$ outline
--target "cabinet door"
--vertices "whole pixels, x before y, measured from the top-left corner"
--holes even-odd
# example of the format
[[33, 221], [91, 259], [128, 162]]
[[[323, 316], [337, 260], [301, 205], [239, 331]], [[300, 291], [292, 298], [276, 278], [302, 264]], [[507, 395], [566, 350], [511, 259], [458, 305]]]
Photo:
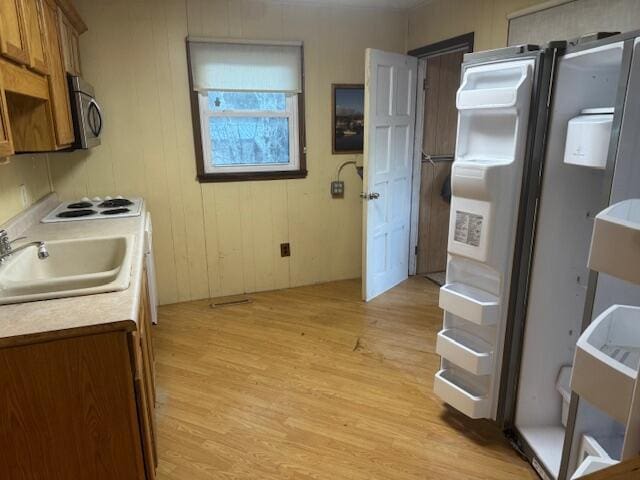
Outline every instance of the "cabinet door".
[[80, 51], [79, 46], [79, 35], [73, 27], [71, 30], [71, 51], [74, 73], [75, 71], [75, 75], [81, 75]]
[[43, 11], [42, 0], [23, 0], [25, 22], [27, 30], [29, 49], [29, 66], [34, 70], [43, 74], [48, 74], [47, 56], [45, 38], [45, 33], [43, 17]]
[[68, 87], [61, 46], [57, 7], [46, 0], [43, 4], [44, 21], [47, 38], [47, 55], [49, 62], [49, 83], [50, 99], [55, 129], [56, 141], [59, 148], [73, 143], [74, 137], [70, 106]]
[[0, 74], [0, 159], [15, 154], [14, 149], [8, 115], [8, 111], [6, 98], [2, 78]]
[[59, 25], [61, 42], [61, 47], [63, 54], [65, 71], [73, 75], [79, 75], [79, 69], [76, 68], [76, 54], [73, 49], [77, 49], [76, 39], [74, 42], [74, 35], [77, 37], [74, 27], [71, 24], [62, 10], [58, 8]]
[[136, 390], [138, 401], [138, 412], [143, 442], [143, 453], [148, 480], [153, 480], [158, 461], [157, 457], [155, 419], [155, 394], [154, 363], [151, 339], [151, 328], [148, 291], [146, 275], [144, 271], [142, 281], [138, 319], [138, 332], [134, 336], [134, 343], [136, 362]]
[[0, 0], [0, 53], [4, 56], [23, 64], [29, 64], [29, 53], [27, 33], [23, 4], [23, 0]]

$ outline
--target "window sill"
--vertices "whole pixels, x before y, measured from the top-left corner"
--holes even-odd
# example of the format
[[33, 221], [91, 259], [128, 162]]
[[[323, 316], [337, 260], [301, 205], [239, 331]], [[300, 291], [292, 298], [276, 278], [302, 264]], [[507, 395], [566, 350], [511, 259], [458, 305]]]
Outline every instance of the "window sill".
[[198, 174], [197, 179], [200, 183], [231, 182], [242, 181], [255, 181], [272, 180], [295, 179], [306, 178], [307, 174], [307, 170], [295, 170], [291, 171], [280, 171], [258, 172], [217, 173], [208, 173]]

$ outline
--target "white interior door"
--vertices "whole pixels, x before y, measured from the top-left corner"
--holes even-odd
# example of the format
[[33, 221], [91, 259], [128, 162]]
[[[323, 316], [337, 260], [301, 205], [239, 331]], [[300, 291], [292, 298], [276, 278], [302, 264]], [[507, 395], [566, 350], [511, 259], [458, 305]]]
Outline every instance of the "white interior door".
[[413, 57], [371, 49], [366, 50], [365, 114], [364, 160], [363, 257], [363, 298], [368, 301], [408, 278], [412, 173], [415, 126], [417, 59]]

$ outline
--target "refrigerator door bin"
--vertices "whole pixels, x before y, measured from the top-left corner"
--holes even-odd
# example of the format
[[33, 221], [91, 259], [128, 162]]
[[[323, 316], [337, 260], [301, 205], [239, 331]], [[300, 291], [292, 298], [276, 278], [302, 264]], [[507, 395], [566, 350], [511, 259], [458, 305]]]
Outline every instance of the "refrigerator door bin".
[[477, 288], [459, 283], [450, 283], [440, 288], [439, 306], [444, 310], [452, 313], [475, 324], [483, 326], [496, 325], [499, 315], [499, 302], [497, 297], [487, 292]]
[[591, 269], [608, 274], [635, 284], [640, 284], [640, 235], [640, 199], [630, 199], [615, 204], [600, 212], [595, 218], [588, 264]]
[[470, 333], [460, 329], [452, 328], [442, 330], [438, 333], [436, 347], [436, 352], [441, 356], [458, 366], [476, 375], [487, 375], [492, 373], [493, 365], [493, 355], [492, 346], [480, 338]]
[[577, 344], [571, 382], [572, 389], [593, 405], [623, 424], [627, 423], [640, 361], [640, 307], [613, 305], [596, 318], [580, 337]]
[[464, 75], [460, 89], [458, 90], [456, 103], [459, 110], [476, 109], [491, 109], [514, 108], [519, 102], [519, 98], [525, 89], [527, 97], [529, 93], [528, 89], [524, 87], [532, 69], [532, 62], [522, 61], [523, 62], [497, 63], [491, 64], [467, 70]]
[[597, 457], [593, 456], [588, 456], [580, 465], [571, 478], [571, 480], [576, 480], [581, 478], [587, 475], [612, 466], [620, 462], [610, 459]]
[[490, 407], [486, 391], [483, 391], [472, 384], [460, 374], [452, 369], [447, 368], [441, 370], [436, 373], [434, 381], [434, 392], [444, 401], [469, 417], [474, 419], [485, 418], [489, 415], [489, 411]]

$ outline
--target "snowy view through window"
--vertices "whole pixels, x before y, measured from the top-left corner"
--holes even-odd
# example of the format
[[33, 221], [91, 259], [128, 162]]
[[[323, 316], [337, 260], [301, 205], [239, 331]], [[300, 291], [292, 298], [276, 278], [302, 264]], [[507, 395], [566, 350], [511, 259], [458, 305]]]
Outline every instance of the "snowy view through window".
[[[209, 117], [209, 131], [211, 142], [211, 163], [216, 166], [237, 165], [289, 164], [289, 118], [282, 116], [269, 116], [269, 112], [286, 112], [286, 95], [282, 93], [238, 92], [220, 92], [210, 91], [208, 95], [208, 105], [211, 112], [223, 114]], [[251, 112], [260, 112], [261, 116], [252, 116]], [[232, 112], [237, 115], [223, 115]], [[248, 115], [236, 116], [244, 112]]]

